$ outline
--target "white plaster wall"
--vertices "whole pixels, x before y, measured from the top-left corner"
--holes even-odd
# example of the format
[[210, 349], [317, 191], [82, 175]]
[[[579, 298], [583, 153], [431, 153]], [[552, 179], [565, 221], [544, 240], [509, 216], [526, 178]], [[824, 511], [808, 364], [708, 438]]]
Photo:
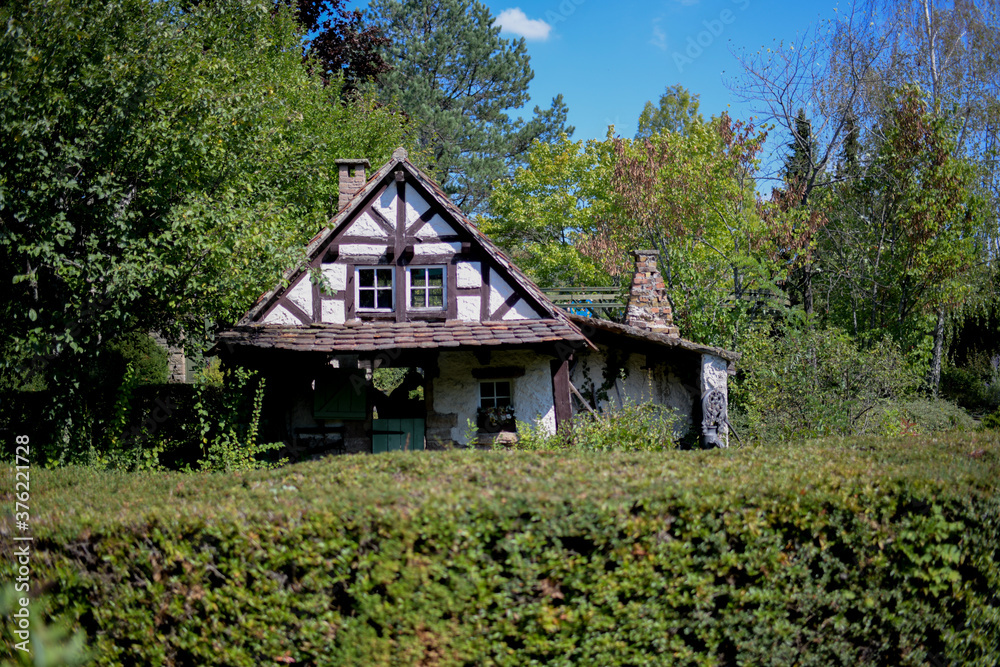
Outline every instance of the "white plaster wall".
[[470, 296], [460, 295], [457, 298], [457, 319], [463, 321], [480, 321], [481, 309], [481, 297], [477, 295]]
[[461, 251], [461, 244], [456, 242], [451, 243], [423, 243], [415, 245], [414, 252], [415, 256], [448, 255], [454, 254]]
[[346, 235], [368, 237], [374, 239], [384, 239], [388, 236], [383, 227], [376, 222], [368, 213], [364, 213], [355, 220], [348, 228], [346, 232]]
[[343, 259], [358, 260], [376, 260], [385, 255], [387, 249], [387, 245], [363, 244], [345, 244], [340, 246], [340, 255]]
[[480, 262], [459, 262], [457, 265], [457, 287], [462, 288], [477, 288], [482, 286], [482, 271]]
[[[676, 430], [678, 438], [691, 431], [694, 400], [701, 400], [686, 389], [679, 378], [660, 364], [654, 364], [654, 369], [645, 369], [646, 355], [631, 354], [624, 364], [628, 374], [624, 380], [619, 378], [613, 386], [607, 390], [608, 400], [598, 399], [598, 405], [593, 405], [589, 382], [593, 383], [598, 391], [603, 383], [606, 363], [606, 349], [602, 345], [598, 353], [591, 352], [581, 358], [574, 369], [571, 380], [593, 407], [599, 410], [612, 410], [621, 406], [622, 401], [634, 403], [653, 402], [673, 409], [681, 419]], [[573, 403], [575, 411], [579, 412], [578, 401], [574, 396]]]
[[346, 319], [345, 308], [345, 302], [338, 300], [324, 300], [321, 302], [322, 310], [322, 322], [326, 323], [341, 324], [345, 323]]
[[385, 217], [385, 219], [395, 226], [396, 222], [397, 192], [396, 182], [391, 182], [383, 192], [372, 204], [375, 209]]
[[301, 326], [302, 322], [283, 307], [279, 305], [271, 311], [264, 320], [264, 324], [285, 325]]
[[495, 270], [490, 269], [490, 293], [489, 310], [490, 314], [494, 313], [499, 307], [503, 305], [507, 298], [513, 294], [513, 290], [499, 275]]
[[411, 225], [417, 221], [429, 208], [429, 204], [423, 199], [411, 185], [406, 184], [406, 222], [407, 226]]
[[312, 314], [312, 284], [308, 274], [305, 272], [287, 293], [287, 298], [294, 304], [307, 314]]
[[[478, 362], [473, 354], [468, 352], [442, 352], [439, 358], [439, 376], [434, 379], [433, 391], [434, 411], [440, 413], [457, 413], [457, 425], [451, 429], [451, 439], [464, 445], [469, 421], [476, 424], [476, 413], [479, 406], [479, 380], [472, 376], [472, 369], [485, 367]], [[532, 423], [539, 419], [550, 433], [555, 433], [555, 413], [549, 357], [526, 351], [492, 352], [489, 366], [523, 366], [526, 374], [518, 378], [511, 378], [516, 421]]]
[[506, 320], [539, 319], [539, 316], [535, 311], [527, 302], [520, 298], [515, 304], [501, 319]]
[[457, 232], [438, 215], [434, 215], [427, 223], [420, 227], [416, 233], [416, 237], [422, 240], [434, 240], [444, 236], [453, 235]]
[[347, 264], [335, 263], [324, 264], [322, 268], [323, 274], [330, 288], [334, 292], [339, 292], [345, 290], [347, 285]]

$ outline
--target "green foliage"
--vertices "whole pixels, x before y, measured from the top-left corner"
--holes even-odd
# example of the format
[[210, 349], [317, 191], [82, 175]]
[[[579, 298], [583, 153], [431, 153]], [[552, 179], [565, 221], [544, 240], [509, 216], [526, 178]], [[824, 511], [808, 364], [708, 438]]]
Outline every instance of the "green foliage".
[[873, 141], [862, 175], [828, 192], [829, 222], [817, 237], [820, 271], [815, 290], [826, 295], [830, 321], [860, 334], [889, 332], [905, 347], [919, 346], [934, 326], [929, 312], [939, 307], [954, 309], [976, 293], [986, 246], [981, 241], [989, 235], [988, 215], [978, 188], [976, 168], [957, 154], [956, 137], [960, 130], [955, 117], [930, 107], [924, 94], [915, 87], [902, 89], [882, 115], [877, 140]]
[[[0, 614], [12, 621], [1, 625], [0, 640], [7, 655], [0, 652], [0, 667], [74, 667], [87, 665], [91, 658], [86, 648], [86, 634], [78, 628], [74, 630], [71, 623], [64, 618], [46, 620], [39, 605], [32, 602], [24, 609], [19, 603], [22, 598], [32, 599], [29, 593], [16, 591], [14, 583], [6, 583], [0, 591]], [[27, 608], [30, 638], [26, 641], [14, 634], [18, 627], [13, 615]], [[26, 652], [15, 647], [23, 642], [28, 647]]]
[[744, 337], [738, 375], [731, 387], [734, 422], [742, 439], [760, 442], [832, 435], [891, 435], [901, 433], [904, 415], [899, 412], [900, 402], [913, 396], [920, 379], [911, 370], [898, 345], [887, 337], [863, 349], [844, 331], [834, 328], [813, 328], [792, 322], [777, 330], [767, 328], [754, 330]]
[[241, 368], [226, 371], [222, 390], [216, 394], [217, 402], [210, 400], [207, 383], [196, 388], [196, 402], [193, 409], [197, 417], [197, 439], [201, 444], [202, 458], [197, 462], [202, 470], [228, 472], [277, 467], [286, 463], [287, 459], [271, 462], [258, 458], [264, 453], [281, 449], [285, 443], [259, 443], [258, 438], [264, 394], [265, 381], [262, 377], [254, 388], [253, 379], [257, 373]]
[[688, 134], [694, 126], [703, 124], [704, 120], [698, 110], [700, 94], [693, 94], [680, 83], [666, 88], [656, 107], [648, 100], [638, 119], [635, 139], [648, 139], [653, 135], [669, 132]]
[[1000, 409], [999, 409], [985, 416], [982, 421], [982, 427], [986, 429], [1000, 430]]
[[379, 77], [379, 94], [384, 101], [397, 103], [413, 120], [417, 149], [429, 158], [430, 165], [446, 191], [460, 207], [469, 212], [479, 210], [486, 201], [493, 183], [509, 173], [509, 162], [516, 161], [535, 139], [547, 141], [574, 130], [565, 125], [567, 110], [560, 94], [546, 111], [536, 106], [532, 120], [512, 119], [507, 114], [529, 102], [528, 85], [533, 76], [524, 39], [504, 40], [488, 7], [478, 0], [377, 0], [370, 5], [371, 18], [390, 41], [382, 56], [393, 69]]
[[[272, 470], [224, 474], [126, 476], [71, 467], [38, 473], [33, 502], [46, 509], [33, 524], [38, 550], [31, 561], [38, 606], [50, 617], [65, 616], [86, 632], [98, 665], [405, 664], [474, 665], [800, 664], [994, 665], [1000, 638], [1000, 565], [994, 555], [1000, 535], [1000, 442], [993, 433], [944, 438], [854, 439], [761, 448], [688, 452], [507, 452], [397, 453], [368, 457], [339, 457]], [[14, 562], [4, 542], [0, 576], [12, 581]]]
[[899, 407], [903, 417], [908, 419], [904, 424], [904, 431], [911, 433], [932, 433], [948, 431], [966, 431], [973, 430], [976, 426], [976, 421], [962, 408], [948, 401], [941, 399], [918, 399], [902, 402]]
[[0, 7], [0, 69], [5, 75], [0, 91], [0, 258], [4, 328], [0, 334], [1, 372], [10, 384], [31, 373], [43, 375], [54, 392], [50, 420], [59, 424], [59, 454], [72, 461], [91, 446], [88, 414], [102, 408], [88, 403], [87, 375], [108, 352], [108, 343], [134, 331], [162, 331], [167, 338], [197, 348], [219, 321], [232, 321], [298, 257], [300, 244], [326, 222], [338, 199], [336, 158], [348, 155], [383, 162], [404, 139], [401, 117], [369, 96], [340, 103], [337, 80], [327, 87], [302, 64], [302, 40], [290, 12], [264, 0], [198, 3], [144, 0], [14, 1]]
[[135, 376], [135, 384], [161, 384], [166, 382], [168, 377], [168, 354], [166, 349], [155, 341], [151, 336], [140, 332], [132, 332], [107, 345], [111, 357], [109, 365], [112, 372], [131, 366]]
[[943, 394], [963, 407], [981, 414], [1000, 408], [1000, 354], [975, 353], [969, 356], [966, 365], [960, 367], [948, 366], [942, 372], [941, 382]]
[[524, 157], [524, 166], [518, 168], [513, 177], [497, 184], [490, 197], [490, 216], [479, 220], [480, 229], [509, 254], [512, 260], [540, 286], [549, 287], [611, 284], [611, 276], [594, 258], [598, 253], [600, 223], [611, 219], [612, 195], [610, 180], [612, 165], [611, 139], [601, 142], [594, 140], [572, 142], [563, 134], [554, 142], [534, 142]]
[[[552, 451], [655, 452], [676, 448], [681, 420], [673, 409], [654, 403], [628, 403], [624, 406], [598, 414], [582, 413], [575, 416], [571, 428], [565, 428], [551, 435], [540, 421], [533, 424], [519, 423], [517, 429], [518, 438], [508, 446], [514, 450], [535, 451]], [[497, 448], [506, 448], [498, 443]]]
[[631, 278], [627, 251], [649, 246], [660, 250], [660, 267], [682, 336], [701, 343], [728, 348], [735, 346], [760, 294], [778, 293], [773, 281], [779, 276], [777, 266], [760, 248], [769, 233], [756, 198], [756, 177], [759, 167], [758, 157], [767, 133], [724, 114], [708, 123], [691, 125], [687, 134], [663, 133], [642, 141], [616, 140], [613, 179], [617, 219], [604, 233], [618, 253], [604, 253], [604, 262], [618, 264], [609, 271]]

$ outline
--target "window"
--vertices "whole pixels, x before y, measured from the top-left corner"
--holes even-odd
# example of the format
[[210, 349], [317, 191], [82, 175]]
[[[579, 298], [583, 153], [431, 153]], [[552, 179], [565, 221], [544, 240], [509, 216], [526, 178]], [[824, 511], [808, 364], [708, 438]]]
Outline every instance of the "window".
[[511, 385], [510, 381], [484, 381], [480, 383], [480, 408], [493, 408], [506, 407], [511, 405]]
[[515, 410], [511, 402], [511, 384], [510, 380], [494, 381], [480, 381], [480, 406], [477, 411], [477, 425], [481, 433], [516, 432]]
[[357, 268], [357, 309], [362, 310], [369, 310], [392, 311], [394, 307], [394, 287], [393, 282], [394, 268], [390, 267]]
[[445, 267], [414, 267], [408, 269], [409, 285], [409, 307], [413, 309], [445, 309]]

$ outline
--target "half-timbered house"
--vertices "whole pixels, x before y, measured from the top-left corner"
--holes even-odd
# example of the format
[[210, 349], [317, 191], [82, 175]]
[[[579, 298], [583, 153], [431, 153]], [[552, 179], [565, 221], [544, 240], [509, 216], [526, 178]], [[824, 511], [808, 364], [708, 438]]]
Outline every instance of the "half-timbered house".
[[[674, 407], [686, 419], [684, 429], [700, 421], [724, 435], [725, 377], [736, 355], [682, 341], [671, 323], [665, 325], [659, 276], [638, 272], [625, 325], [570, 314], [554, 305], [452, 202], [399, 148], [388, 163], [366, 178], [366, 160], [340, 160], [340, 209], [329, 225], [307, 245], [308, 265], [288, 272], [279, 285], [263, 296], [235, 327], [221, 334], [218, 349], [228, 362], [258, 369], [267, 380], [267, 424], [272, 436], [285, 439], [293, 455], [334, 449], [347, 452], [438, 447], [512, 436], [518, 422], [538, 422], [553, 432], [587, 403], [598, 408], [620, 400], [652, 400]], [[388, 396], [373, 388], [373, 372], [388, 367], [411, 369], [401, 388]], [[613, 391], [593, 378], [605, 378], [613, 364]], [[655, 269], [655, 255], [640, 256], [642, 267]], [[722, 401], [722, 416], [704, 400]]]

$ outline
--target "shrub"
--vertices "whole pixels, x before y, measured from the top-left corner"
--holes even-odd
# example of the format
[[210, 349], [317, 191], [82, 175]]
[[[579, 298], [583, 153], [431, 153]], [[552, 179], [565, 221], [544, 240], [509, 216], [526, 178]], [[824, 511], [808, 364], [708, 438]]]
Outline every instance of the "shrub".
[[[995, 665], [1000, 644], [1000, 487], [1000, 438], [989, 432], [945, 438], [853, 439], [770, 447], [688, 452], [404, 452], [364, 457], [340, 457], [270, 470], [223, 474], [124, 474], [74, 468], [32, 471], [34, 549], [31, 569], [39, 618], [67, 618], [85, 632], [97, 665], [478, 665], [799, 664]], [[16, 562], [4, 540], [0, 577], [12, 582]]]
[[900, 403], [900, 413], [907, 420], [904, 425], [911, 433], [931, 433], [949, 431], [968, 431], [976, 428], [976, 421], [962, 408], [944, 399], [918, 399]]
[[843, 330], [788, 325], [777, 331], [766, 329], [745, 336], [737, 378], [731, 384], [731, 397], [734, 423], [743, 440], [762, 442], [807, 437], [866, 435], [891, 435], [898, 432], [900, 422], [885, 415], [901, 401], [913, 396], [919, 381], [918, 375], [911, 371], [897, 344], [886, 338], [863, 348]]
[[575, 416], [571, 428], [566, 428], [555, 434], [550, 434], [541, 423], [530, 424], [519, 423], [517, 428], [518, 438], [508, 445], [496, 445], [501, 448], [507, 446], [517, 450], [540, 451], [571, 450], [584, 451], [659, 451], [675, 448], [679, 435], [681, 420], [673, 409], [653, 403], [627, 403], [624, 407], [606, 411], [600, 414], [582, 413]]

